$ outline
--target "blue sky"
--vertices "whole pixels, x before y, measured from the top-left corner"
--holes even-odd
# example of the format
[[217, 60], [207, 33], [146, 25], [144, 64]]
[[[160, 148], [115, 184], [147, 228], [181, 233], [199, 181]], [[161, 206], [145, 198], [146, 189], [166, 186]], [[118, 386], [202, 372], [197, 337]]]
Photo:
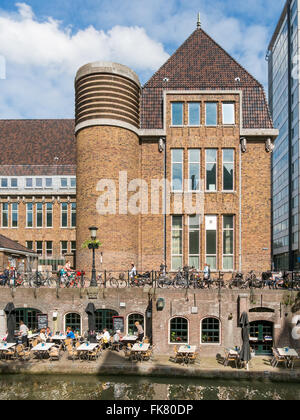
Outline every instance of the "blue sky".
[[201, 0], [87, 0], [83, 2], [78, 0], [31, 0], [16, 2], [9, 0], [0, 0], [0, 55], [6, 60], [6, 80], [0, 80], [0, 118], [74, 118], [74, 77], [78, 67], [90, 61], [104, 60], [120, 62], [129, 66], [136, 71], [143, 84], [155, 72], [190, 34], [196, 28], [197, 12], [201, 13], [202, 27], [261, 82], [267, 87], [267, 65], [265, 59], [267, 47], [286, 0], [226, 0], [210, 2]]

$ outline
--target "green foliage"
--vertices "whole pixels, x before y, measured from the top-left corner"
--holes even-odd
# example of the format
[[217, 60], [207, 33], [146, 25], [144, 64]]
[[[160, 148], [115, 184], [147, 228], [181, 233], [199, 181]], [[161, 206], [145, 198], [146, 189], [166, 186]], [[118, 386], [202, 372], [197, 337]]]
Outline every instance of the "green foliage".
[[87, 239], [87, 240], [83, 242], [82, 247], [83, 248], [89, 248], [90, 244], [91, 245], [95, 246], [95, 248], [99, 248], [102, 244], [100, 240], [95, 240]]

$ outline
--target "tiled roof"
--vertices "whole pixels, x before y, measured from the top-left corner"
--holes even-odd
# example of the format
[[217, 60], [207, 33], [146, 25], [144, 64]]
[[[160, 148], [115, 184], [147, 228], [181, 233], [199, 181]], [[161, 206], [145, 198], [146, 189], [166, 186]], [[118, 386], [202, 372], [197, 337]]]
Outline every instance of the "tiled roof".
[[25, 247], [17, 242], [6, 237], [0, 234], [0, 248], [3, 248], [12, 250], [18, 252], [18, 251], [24, 253], [30, 253], [35, 254], [35, 252]]
[[[163, 129], [163, 90], [243, 90], [243, 128], [273, 128], [264, 90], [261, 84], [254, 78], [205, 32], [201, 29], [197, 29], [153, 76], [143, 87], [141, 109], [141, 129]], [[236, 82], [236, 78], [240, 78], [240, 82]], [[166, 77], [169, 81], [165, 82]]]
[[76, 147], [74, 131], [75, 125], [74, 120], [0, 120], [0, 165], [76, 165]]

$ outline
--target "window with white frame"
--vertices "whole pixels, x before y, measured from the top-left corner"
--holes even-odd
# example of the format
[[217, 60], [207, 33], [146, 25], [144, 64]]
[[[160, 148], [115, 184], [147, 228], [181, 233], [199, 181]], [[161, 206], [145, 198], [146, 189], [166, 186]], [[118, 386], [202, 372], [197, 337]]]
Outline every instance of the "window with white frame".
[[182, 216], [172, 216], [172, 247], [171, 245], [172, 253], [172, 270], [178, 270], [178, 268], [182, 267], [183, 255], [183, 220]]
[[200, 126], [200, 103], [192, 102], [193, 103], [188, 103], [188, 125], [191, 126]]
[[189, 191], [200, 191], [200, 149], [189, 149], [188, 153], [189, 161]]
[[71, 178], [70, 180], [71, 188], [76, 188], [76, 178]]
[[177, 102], [175, 102], [171, 104], [172, 114], [172, 126], [182, 126], [183, 124], [183, 103]]
[[1, 188], [7, 188], [8, 186], [8, 179], [6, 178], [1, 178]]
[[201, 325], [201, 344], [220, 344], [220, 321], [216, 318], [206, 318], [202, 320]]
[[12, 227], [14, 228], [18, 227], [18, 210], [19, 206], [18, 203], [12, 203], [11, 208], [11, 213]]
[[46, 227], [49, 228], [53, 227], [53, 204], [51, 203], [46, 203]]
[[198, 269], [200, 268], [200, 219], [199, 215], [194, 215], [196, 216], [189, 216], [189, 266]]
[[223, 191], [233, 191], [234, 189], [234, 149], [223, 149]]
[[33, 204], [31, 203], [26, 203], [26, 227], [28, 228], [32, 228], [33, 226]]
[[39, 255], [43, 255], [43, 242], [41, 241], [36, 241], [36, 253]]
[[33, 179], [31, 178], [26, 178], [26, 180], [25, 184], [26, 188], [33, 188]]
[[43, 186], [43, 179], [41, 178], [36, 178], [35, 180], [35, 184], [36, 188], [42, 188]]
[[45, 180], [45, 184], [46, 188], [52, 188], [53, 184], [53, 182], [52, 178], [46, 178]]
[[11, 188], [17, 188], [18, 186], [18, 179], [16, 178], [11, 178], [10, 182]]
[[183, 149], [172, 149], [172, 191], [182, 191], [183, 189]]
[[53, 242], [51, 241], [46, 241], [46, 255], [47, 257], [51, 257], [53, 254]]
[[217, 268], [217, 216], [215, 215], [206, 215], [205, 218], [206, 243], [206, 262], [210, 267], [211, 270], [216, 270]]
[[61, 241], [61, 255], [63, 256], [68, 253], [68, 241]]
[[222, 103], [222, 112], [223, 124], [226, 125], [234, 125], [235, 123], [235, 104], [233, 103]]
[[2, 203], [2, 227], [8, 227], [9, 213], [9, 207], [8, 203]]
[[233, 270], [234, 268], [234, 216], [230, 215], [224, 215], [223, 218], [223, 270]]
[[217, 189], [217, 149], [206, 149], [205, 153], [206, 155], [206, 191], [216, 191]]
[[43, 204], [41, 203], [37, 203], [36, 206], [36, 227], [41, 228], [43, 227]]
[[217, 124], [217, 103], [209, 102], [205, 104], [205, 122], [206, 126], [216, 126]]
[[188, 343], [189, 339], [188, 321], [186, 318], [180, 317], [175, 317], [170, 320], [170, 343], [175, 344], [179, 344]]
[[33, 250], [33, 241], [26, 241], [26, 247], [31, 250]]
[[71, 203], [71, 227], [76, 227], [76, 203]]
[[61, 181], [60, 185], [61, 187], [62, 188], [68, 188], [68, 179], [66, 178], [61, 178], [60, 182]]
[[68, 203], [61, 203], [61, 227], [68, 227]]
[[75, 254], [76, 252], [76, 241], [71, 241], [71, 253]]

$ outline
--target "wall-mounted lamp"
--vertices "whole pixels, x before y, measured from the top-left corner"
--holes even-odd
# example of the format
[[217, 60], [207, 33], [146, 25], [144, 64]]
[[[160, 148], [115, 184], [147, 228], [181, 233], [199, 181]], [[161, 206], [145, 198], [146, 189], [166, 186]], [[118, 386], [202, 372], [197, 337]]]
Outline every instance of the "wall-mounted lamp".
[[164, 309], [165, 305], [165, 299], [163, 298], [158, 298], [156, 304], [157, 311], [162, 311]]

